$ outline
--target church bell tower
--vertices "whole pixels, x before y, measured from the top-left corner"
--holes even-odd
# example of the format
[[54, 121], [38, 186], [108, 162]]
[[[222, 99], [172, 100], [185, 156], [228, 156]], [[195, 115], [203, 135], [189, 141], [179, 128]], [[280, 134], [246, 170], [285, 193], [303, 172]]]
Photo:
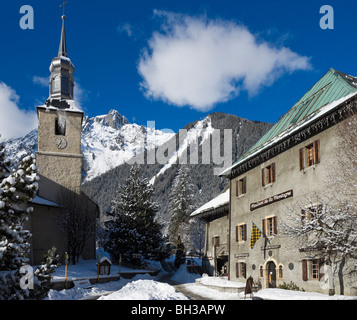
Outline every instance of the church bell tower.
[[37, 107], [38, 121], [38, 140], [37, 163], [40, 175], [39, 195], [49, 200], [56, 201], [58, 196], [56, 190], [56, 185], [59, 191], [63, 187], [80, 194], [83, 156], [81, 152], [81, 128], [83, 117], [83, 113], [77, 106], [73, 99], [74, 87], [74, 79], [73, 74], [75, 69], [71, 61], [67, 55], [67, 50], [65, 28], [65, 16], [63, 13], [62, 20], [62, 28], [58, 56], [53, 59], [50, 66], [49, 97], [44, 105]]
[[73, 74], [75, 69], [71, 61], [67, 56], [66, 36], [65, 31], [65, 14], [62, 17], [62, 27], [60, 43], [58, 54], [58, 56], [53, 59], [50, 68], [50, 73], [51, 71], [49, 90], [51, 100], [52, 99], [73, 99], [74, 83], [74, 79]]

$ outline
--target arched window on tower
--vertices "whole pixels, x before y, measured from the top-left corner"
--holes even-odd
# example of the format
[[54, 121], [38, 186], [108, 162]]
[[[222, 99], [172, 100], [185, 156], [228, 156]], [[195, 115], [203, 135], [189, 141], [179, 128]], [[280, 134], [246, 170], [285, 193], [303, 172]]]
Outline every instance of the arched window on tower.
[[67, 120], [63, 119], [56, 118], [55, 121], [55, 135], [58, 135], [65, 136], [66, 132], [66, 121]]

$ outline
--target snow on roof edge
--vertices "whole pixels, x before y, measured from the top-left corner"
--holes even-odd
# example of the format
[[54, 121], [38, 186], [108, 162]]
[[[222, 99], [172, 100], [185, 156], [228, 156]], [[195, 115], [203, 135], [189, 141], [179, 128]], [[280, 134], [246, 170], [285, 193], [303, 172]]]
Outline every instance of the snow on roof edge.
[[230, 189], [227, 189], [225, 192], [220, 194], [199, 208], [194, 211], [190, 216], [192, 217], [197, 215], [211, 210], [216, 209], [220, 207], [229, 203], [229, 195]]
[[112, 265], [112, 263], [110, 259], [106, 256], [102, 256], [104, 257], [101, 257], [99, 263], [104, 263], [102, 262], [106, 261], [111, 264], [109, 265]]
[[[44, 109], [56, 111], [57, 110], [71, 112], [84, 113], [84, 111], [80, 109], [75, 101], [75, 100], [64, 99], [64, 101], [66, 101], [69, 106], [69, 108], [62, 109], [49, 105], [51, 106], [48, 106], [45, 104], [38, 106], [38, 108], [44, 108]], [[52, 100], [51, 98], [50, 101]]]
[[37, 195], [30, 201], [30, 203], [42, 205], [57, 207], [60, 207], [60, 205], [56, 203], [41, 197]]

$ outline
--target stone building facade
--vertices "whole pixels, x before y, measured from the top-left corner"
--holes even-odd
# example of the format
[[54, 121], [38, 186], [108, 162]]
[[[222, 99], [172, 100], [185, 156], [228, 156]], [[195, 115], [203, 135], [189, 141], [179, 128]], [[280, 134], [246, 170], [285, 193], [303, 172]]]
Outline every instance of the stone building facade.
[[[336, 181], [330, 178], [335, 173], [338, 162], [346, 156], [341, 146], [341, 128], [346, 127], [349, 117], [356, 112], [357, 98], [357, 79], [332, 69], [330, 69], [287, 113], [280, 118], [279, 122], [231, 167], [220, 174], [227, 177], [230, 183], [229, 210], [229, 258], [228, 269], [229, 279], [233, 281], [244, 281], [250, 276], [264, 288], [274, 288], [281, 284], [292, 282], [307, 291], [327, 293], [334, 287], [336, 294], [357, 295], [357, 279], [356, 260], [351, 258], [337, 263], [334, 271], [326, 262], [326, 253], [325, 249], [313, 248], [309, 253], [300, 248], [296, 238], [288, 236], [282, 231], [292, 211], [296, 211], [304, 219], [309, 219], [303, 212], [311, 212], [310, 208], [319, 208], [324, 204], [319, 202], [326, 196], [333, 202], [339, 202]], [[252, 243], [253, 225], [260, 236]]]
[[202, 265], [205, 271], [211, 276], [219, 275], [228, 276], [229, 238], [229, 197], [230, 191], [227, 189], [216, 197], [201, 207], [194, 211], [191, 215], [192, 217], [201, 219], [206, 222], [205, 243]]

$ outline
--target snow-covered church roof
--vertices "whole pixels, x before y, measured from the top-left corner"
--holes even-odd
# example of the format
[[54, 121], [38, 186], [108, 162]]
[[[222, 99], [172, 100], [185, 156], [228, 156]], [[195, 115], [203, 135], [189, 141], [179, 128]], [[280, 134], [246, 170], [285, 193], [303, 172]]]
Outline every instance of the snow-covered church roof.
[[44, 108], [48, 110], [52, 110], [56, 111], [61, 110], [59, 111], [74, 112], [83, 112], [78, 106], [75, 100], [67, 99], [62, 100], [52, 99], [48, 99], [45, 104], [37, 107], [40, 108]]
[[43, 205], [53, 207], [60, 207], [60, 205], [54, 202], [41, 197], [37, 195], [30, 201], [30, 203], [35, 204]]

